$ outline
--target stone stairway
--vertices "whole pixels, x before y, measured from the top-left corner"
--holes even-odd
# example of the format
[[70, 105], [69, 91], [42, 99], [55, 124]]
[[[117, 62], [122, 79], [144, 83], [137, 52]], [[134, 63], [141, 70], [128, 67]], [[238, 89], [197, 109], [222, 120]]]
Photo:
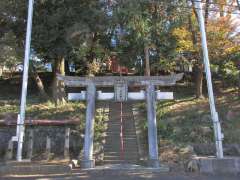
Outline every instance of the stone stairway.
[[109, 105], [109, 121], [107, 121], [106, 141], [104, 147], [104, 164], [137, 164], [137, 163], [139, 159], [137, 141], [135, 126], [132, 109], [132, 105], [129, 103], [123, 103], [122, 109], [123, 111], [122, 117], [123, 140], [123, 151], [121, 151], [121, 146], [122, 148], [120, 135], [121, 129], [121, 103], [115, 102], [111, 102]]

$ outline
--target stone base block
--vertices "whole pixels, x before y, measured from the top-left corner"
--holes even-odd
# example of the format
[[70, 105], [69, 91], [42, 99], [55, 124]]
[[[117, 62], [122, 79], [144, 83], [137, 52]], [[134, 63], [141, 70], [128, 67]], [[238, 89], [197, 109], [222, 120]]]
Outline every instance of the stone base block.
[[1, 176], [14, 175], [40, 175], [67, 174], [71, 174], [71, 169], [69, 165], [57, 164], [46, 164], [27, 162], [5, 162], [7, 163], [0, 164], [0, 178]]
[[96, 167], [95, 166], [95, 161], [93, 160], [81, 160], [80, 163], [80, 168], [83, 169], [88, 169]]
[[147, 162], [147, 166], [150, 167], [155, 168], [159, 168], [160, 166], [160, 161], [157, 159], [149, 159]]
[[212, 157], [196, 157], [198, 158], [193, 159], [197, 161], [199, 167], [199, 171], [202, 173], [213, 174], [240, 174], [240, 158], [238, 157], [224, 157], [223, 159], [219, 159]]

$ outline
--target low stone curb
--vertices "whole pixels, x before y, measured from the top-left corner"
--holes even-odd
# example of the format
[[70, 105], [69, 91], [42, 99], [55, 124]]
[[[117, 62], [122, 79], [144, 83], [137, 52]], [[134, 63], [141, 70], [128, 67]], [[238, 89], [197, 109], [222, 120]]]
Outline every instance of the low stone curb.
[[193, 159], [196, 160], [199, 168], [200, 173], [213, 174], [227, 174], [240, 175], [240, 157], [224, 157], [223, 159], [219, 159], [212, 157], [197, 157]]
[[48, 164], [30, 163], [24, 163], [17, 162], [13, 163], [4, 163], [0, 164], [0, 177], [10, 175], [43, 175], [62, 174], [71, 174], [71, 168], [69, 165], [59, 164]]

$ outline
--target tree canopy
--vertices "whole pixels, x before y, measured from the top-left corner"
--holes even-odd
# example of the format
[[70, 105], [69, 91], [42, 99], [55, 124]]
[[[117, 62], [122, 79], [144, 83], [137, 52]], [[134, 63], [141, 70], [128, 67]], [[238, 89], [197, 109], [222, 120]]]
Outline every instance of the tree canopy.
[[[176, 71], [176, 66], [183, 58], [185, 62], [190, 63], [194, 61], [199, 70], [201, 76], [203, 77], [203, 70], [201, 70], [201, 63], [202, 59], [198, 23], [193, 6], [188, 4], [192, 1], [179, 0], [173, 1], [163, 0], [161, 1], [155, 0], [59, 0], [41, 0], [35, 1], [34, 8], [32, 40], [32, 49], [35, 55], [40, 59], [42, 63], [49, 62], [56, 68], [61, 61], [65, 61], [65, 63], [75, 63], [77, 75], [97, 74], [101, 71], [101, 67], [108, 59], [113, 52], [118, 56], [120, 63], [130, 68], [135, 68], [135, 73], [139, 73], [142, 71], [144, 62], [150, 61], [150, 67], [152, 74], [167, 73]], [[208, 0], [203, 2], [204, 6], [204, 13], [209, 46], [209, 53], [212, 66], [218, 65], [220, 69], [231, 68], [237, 73], [237, 66], [239, 59], [239, 32], [236, 19], [239, 16], [231, 14], [237, 11], [233, 6], [234, 1], [216, 1]], [[1, 49], [0, 62], [2, 66], [13, 66], [22, 61], [26, 25], [27, 1], [8, 0], [1, 0], [0, 5], [0, 43]], [[149, 52], [149, 58], [145, 55]], [[225, 70], [217, 73], [225, 73]]]

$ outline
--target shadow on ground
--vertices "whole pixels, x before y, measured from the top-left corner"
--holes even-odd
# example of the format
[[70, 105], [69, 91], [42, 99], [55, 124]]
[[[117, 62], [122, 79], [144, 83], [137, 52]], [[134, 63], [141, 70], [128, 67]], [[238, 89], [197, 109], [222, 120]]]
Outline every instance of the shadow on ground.
[[212, 175], [206, 175], [194, 174], [176, 173], [172, 172], [170, 173], [148, 172], [143, 171], [111, 170], [74, 170], [72, 174], [70, 175], [63, 175], [41, 176], [15, 176], [3, 177], [0, 179], [5, 180], [21, 180], [19, 179], [26, 180], [58, 180], [65, 179], [67, 180], [72, 179], [93, 180], [149, 180], [160, 180], [158, 179], [165, 180], [239, 180], [240, 176], [234, 176]]

